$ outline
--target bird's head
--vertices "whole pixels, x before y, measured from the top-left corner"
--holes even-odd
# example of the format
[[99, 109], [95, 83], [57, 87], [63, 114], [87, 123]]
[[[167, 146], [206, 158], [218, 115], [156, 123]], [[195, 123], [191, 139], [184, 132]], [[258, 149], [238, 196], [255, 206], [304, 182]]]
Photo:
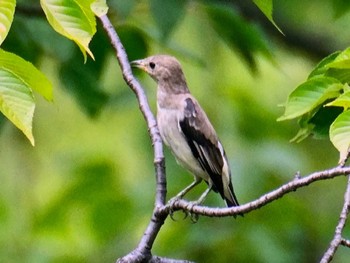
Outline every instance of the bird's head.
[[170, 87], [178, 89], [182, 87], [187, 91], [187, 86], [185, 78], [180, 64], [177, 59], [171, 56], [167, 55], [157, 55], [149, 57], [143, 59], [130, 62], [132, 66], [139, 68], [143, 70], [149, 74], [156, 82], [162, 85], [166, 85], [166, 86], [170, 85]]

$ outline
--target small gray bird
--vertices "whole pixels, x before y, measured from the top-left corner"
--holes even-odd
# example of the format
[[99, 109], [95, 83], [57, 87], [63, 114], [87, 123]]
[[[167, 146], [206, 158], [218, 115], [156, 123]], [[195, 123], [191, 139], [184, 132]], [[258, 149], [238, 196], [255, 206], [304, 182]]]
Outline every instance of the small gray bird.
[[170, 148], [178, 163], [187, 169], [194, 175], [196, 180], [179, 193], [175, 198], [181, 198], [194, 187], [203, 180], [208, 184], [208, 188], [195, 203], [201, 204], [204, 200], [211, 189], [219, 193], [226, 203], [228, 207], [237, 206], [239, 205], [232, 186], [230, 169], [224, 149], [218, 138], [214, 129], [207, 116], [197, 101], [191, 94], [189, 90], [180, 64], [174, 57], [166, 55], [156, 55], [141, 60], [133, 61], [131, 65], [141, 69], [148, 73], [158, 84], [157, 93], [157, 121], [161, 136], [165, 144]]

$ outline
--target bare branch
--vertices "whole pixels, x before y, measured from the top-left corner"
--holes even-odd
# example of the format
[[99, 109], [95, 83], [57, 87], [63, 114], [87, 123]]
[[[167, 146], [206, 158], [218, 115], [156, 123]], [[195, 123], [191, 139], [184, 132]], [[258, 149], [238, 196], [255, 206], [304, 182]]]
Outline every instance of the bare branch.
[[350, 248], [350, 240], [342, 238], [341, 241], [341, 245], [345, 246]]
[[302, 178], [297, 177], [292, 181], [283, 185], [276, 189], [262, 196], [258, 199], [238, 207], [224, 208], [212, 208], [203, 206], [193, 205], [192, 203], [185, 200], [174, 201], [171, 208], [169, 204], [161, 208], [156, 211], [160, 214], [167, 214], [171, 212], [177, 210], [182, 210], [187, 211], [193, 214], [203, 215], [205, 216], [214, 217], [233, 216], [250, 212], [254, 210], [258, 209], [290, 192], [295, 191], [299, 188], [306, 186], [316, 181], [334, 178], [334, 177], [342, 175], [346, 175], [350, 174], [350, 167], [342, 168], [344, 167], [338, 167], [331, 169], [314, 173]]
[[[156, 173], [156, 181], [157, 185], [155, 203], [155, 207], [149, 224], [136, 249], [116, 262], [162, 262], [166, 263], [173, 262], [189, 262], [189, 261], [169, 259], [152, 256], [151, 250], [155, 240], [166, 218], [172, 211], [179, 210], [184, 210], [194, 214], [216, 217], [231, 216], [247, 213], [260, 208], [275, 200], [282, 197], [286, 194], [320, 180], [330, 179], [342, 175], [350, 175], [350, 167], [339, 166], [335, 168], [311, 174], [305, 177], [295, 176], [294, 180], [285, 184], [273, 191], [262, 196], [256, 200], [238, 207], [226, 208], [213, 208], [195, 205], [190, 202], [183, 200], [175, 201], [172, 206], [165, 205], [166, 193], [165, 160], [164, 162], [163, 148], [161, 139], [154, 115], [150, 109], [146, 95], [143, 89], [132, 73], [130, 65], [124, 48], [117, 34], [107, 16], [102, 16], [100, 19], [104, 28], [107, 33], [116, 52], [116, 55], [122, 71], [123, 78], [136, 95], [138, 100], [140, 109], [144, 117], [148, 127], [150, 136], [154, 149], [154, 162]], [[322, 263], [329, 262], [333, 256], [336, 250], [339, 245], [350, 246], [350, 241], [343, 239], [341, 236], [349, 210], [350, 200], [350, 182], [349, 180], [344, 205], [333, 241], [324, 256]]]
[[347, 188], [344, 197], [344, 203], [343, 208], [341, 212], [338, 224], [335, 230], [335, 234], [332, 241], [331, 242], [329, 247], [323, 256], [320, 262], [321, 263], [327, 263], [331, 261], [336, 251], [340, 244], [345, 243], [347, 246], [348, 242], [348, 241], [342, 238], [342, 232], [344, 228], [349, 212], [350, 206], [350, 178], [349, 176], [348, 181]]
[[[156, 189], [155, 208], [164, 206], [166, 197], [166, 187], [165, 164], [162, 141], [160, 135], [156, 122], [156, 120], [151, 110], [145, 93], [143, 89], [132, 73], [128, 58], [124, 48], [115, 30], [108, 17], [105, 15], [100, 17], [101, 22], [111, 41], [111, 43], [116, 52], [116, 56], [122, 71], [123, 78], [135, 94], [138, 100], [140, 109], [144, 117], [147, 124], [154, 151], [154, 162], [156, 174], [156, 181], [157, 185]], [[156, 217], [154, 212], [149, 224], [136, 249], [125, 257], [118, 260], [120, 262], [141, 262], [151, 260], [151, 250], [155, 239], [167, 216], [166, 214]]]

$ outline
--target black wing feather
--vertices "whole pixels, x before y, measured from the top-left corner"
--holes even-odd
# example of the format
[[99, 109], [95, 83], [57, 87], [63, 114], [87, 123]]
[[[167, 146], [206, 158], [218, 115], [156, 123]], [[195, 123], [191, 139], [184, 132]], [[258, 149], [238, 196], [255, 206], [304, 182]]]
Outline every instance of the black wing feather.
[[213, 189], [215, 192], [219, 192], [223, 199], [225, 199], [222, 178], [222, 170], [224, 163], [223, 158], [220, 151], [218, 147], [211, 142], [198, 128], [197, 121], [198, 122], [196, 109], [195, 104], [191, 98], [187, 98], [185, 110], [184, 119], [179, 122], [180, 127], [185, 136], [187, 142], [194, 156], [198, 161], [203, 170], [207, 172], [213, 183]]

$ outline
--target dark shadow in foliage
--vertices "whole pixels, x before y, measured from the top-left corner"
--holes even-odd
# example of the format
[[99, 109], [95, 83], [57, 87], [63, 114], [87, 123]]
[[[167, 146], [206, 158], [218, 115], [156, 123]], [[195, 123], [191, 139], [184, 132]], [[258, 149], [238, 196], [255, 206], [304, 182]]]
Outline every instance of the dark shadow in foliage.
[[[79, 104], [90, 117], [96, 117], [102, 109], [109, 101], [109, 95], [103, 91], [100, 78], [103, 72], [105, 63], [110, 51], [110, 44], [106, 37], [106, 36], [99, 26], [90, 46], [95, 57], [95, 61], [89, 58], [85, 64], [83, 62], [82, 55], [79, 49], [76, 48], [71, 58], [62, 64], [60, 71], [60, 77], [65, 87], [76, 99]], [[147, 46], [145, 38], [141, 31], [132, 26], [123, 26], [118, 28], [118, 32], [128, 54], [130, 60], [146, 56], [147, 52]]]
[[107, 57], [110, 45], [105, 35], [99, 27], [90, 45], [90, 47], [95, 57], [95, 62], [90, 57], [84, 65], [82, 55], [79, 49], [75, 48], [74, 52], [70, 58], [62, 64], [59, 72], [61, 80], [65, 89], [75, 96], [76, 100], [86, 113], [91, 117], [96, 117], [103, 107], [108, 101], [108, 95], [102, 89], [101, 83], [100, 79], [104, 64]]
[[269, 49], [262, 33], [257, 26], [244, 20], [236, 10], [233, 5], [216, 4], [206, 5], [206, 10], [210, 22], [220, 38], [232, 49], [241, 53], [241, 54], [252, 70], [256, 71], [256, 62], [254, 56], [255, 54], [260, 53], [264, 54], [267, 58], [272, 59]]

